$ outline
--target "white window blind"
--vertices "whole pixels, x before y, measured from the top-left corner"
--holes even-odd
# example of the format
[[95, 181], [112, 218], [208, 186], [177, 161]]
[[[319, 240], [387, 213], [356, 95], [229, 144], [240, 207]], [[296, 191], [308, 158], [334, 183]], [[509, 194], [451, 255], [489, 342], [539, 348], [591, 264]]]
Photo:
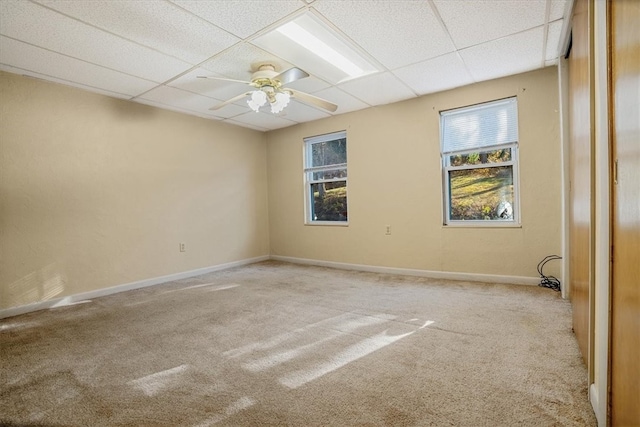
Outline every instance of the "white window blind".
[[463, 108], [447, 111], [441, 113], [442, 145], [442, 153], [446, 154], [457, 151], [464, 151], [518, 142], [517, 98], [511, 98]]

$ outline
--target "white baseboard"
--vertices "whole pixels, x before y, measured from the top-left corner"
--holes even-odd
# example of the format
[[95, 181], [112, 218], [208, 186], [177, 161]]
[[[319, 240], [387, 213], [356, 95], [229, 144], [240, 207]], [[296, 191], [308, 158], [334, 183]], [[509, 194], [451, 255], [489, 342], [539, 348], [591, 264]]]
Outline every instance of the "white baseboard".
[[192, 270], [138, 281], [106, 288], [81, 293], [16, 307], [0, 310], [0, 319], [40, 310], [53, 308], [80, 303], [86, 300], [146, 287], [168, 282], [192, 277], [212, 272], [269, 260], [269, 255], [262, 256]]
[[353, 270], [389, 274], [403, 275], [453, 280], [480, 282], [512, 284], [531, 285], [536, 285], [540, 283], [540, 278], [533, 277], [517, 276], [496, 275], [469, 273], [440, 271], [387, 267], [367, 265], [344, 263], [338, 262], [273, 255], [269, 259], [292, 263], [327, 267], [348, 270]]
[[91, 299], [168, 282], [196, 276], [212, 272], [269, 260], [274, 260], [299, 264], [327, 267], [340, 269], [413, 276], [441, 279], [496, 283], [532, 285], [537, 285], [541, 279], [533, 277], [496, 275], [440, 271], [387, 267], [346, 263], [274, 255], [270, 256], [262, 256], [178, 273], [129, 283], [68, 296], [0, 310], [0, 319], [40, 310], [53, 308], [75, 304]]
[[595, 383], [592, 383], [589, 388], [589, 396], [590, 402], [594, 411], [597, 421], [599, 427], [606, 427], [606, 413], [603, 415], [601, 409], [604, 409], [606, 412], [606, 408], [600, 408], [600, 403], [598, 389]]

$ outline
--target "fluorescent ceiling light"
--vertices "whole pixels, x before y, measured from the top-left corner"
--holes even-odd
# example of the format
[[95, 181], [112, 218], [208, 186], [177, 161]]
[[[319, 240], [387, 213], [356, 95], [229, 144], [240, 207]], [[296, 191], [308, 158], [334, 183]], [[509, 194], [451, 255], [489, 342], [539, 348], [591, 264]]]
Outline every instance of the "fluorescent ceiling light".
[[295, 22], [291, 21], [276, 29], [276, 30], [304, 48], [320, 57], [329, 63], [343, 71], [351, 77], [357, 77], [364, 74], [364, 70], [358, 66], [324, 42], [303, 28]]
[[272, 30], [257, 37], [251, 43], [270, 53], [308, 72], [333, 84], [337, 84], [348, 80], [381, 71], [381, 66], [367, 54], [340, 33], [328, 25], [311, 10], [300, 15]]

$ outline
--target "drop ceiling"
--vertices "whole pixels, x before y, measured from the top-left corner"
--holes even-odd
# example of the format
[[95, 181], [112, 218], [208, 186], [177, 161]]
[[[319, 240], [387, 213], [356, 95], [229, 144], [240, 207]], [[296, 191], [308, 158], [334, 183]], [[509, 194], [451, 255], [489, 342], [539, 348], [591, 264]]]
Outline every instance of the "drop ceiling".
[[[127, 100], [263, 131], [271, 130], [378, 105], [386, 104], [487, 80], [537, 69], [556, 64], [561, 36], [573, 0], [210, 0], [104, 0], [0, 0], [0, 70], [40, 78]], [[281, 48], [277, 54], [257, 46], [261, 36], [304, 13], [312, 14], [368, 58], [381, 71], [359, 78], [334, 84], [314, 74], [314, 58], [290, 58]], [[196, 78], [202, 75], [249, 81], [252, 73], [260, 63], [274, 64], [281, 71], [297, 65], [312, 76], [289, 84], [291, 88], [307, 92], [337, 104], [335, 114], [294, 100], [281, 113], [274, 115], [267, 109], [256, 113], [242, 100], [214, 111], [208, 109], [246, 91], [248, 86], [234, 82]]]

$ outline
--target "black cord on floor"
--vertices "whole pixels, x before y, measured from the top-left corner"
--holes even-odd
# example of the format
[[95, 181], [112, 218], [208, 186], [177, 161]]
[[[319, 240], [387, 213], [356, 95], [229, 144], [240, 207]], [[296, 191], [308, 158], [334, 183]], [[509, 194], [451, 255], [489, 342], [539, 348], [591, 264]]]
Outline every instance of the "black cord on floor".
[[549, 255], [544, 258], [537, 266], [537, 270], [540, 275], [541, 279], [539, 286], [544, 287], [551, 289], [555, 291], [560, 291], [560, 287], [561, 285], [560, 280], [553, 276], [547, 276], [543, 274], [542, 270], [545, 264], [550, 261], [562, 259], [562, 257], [555, 255]]

